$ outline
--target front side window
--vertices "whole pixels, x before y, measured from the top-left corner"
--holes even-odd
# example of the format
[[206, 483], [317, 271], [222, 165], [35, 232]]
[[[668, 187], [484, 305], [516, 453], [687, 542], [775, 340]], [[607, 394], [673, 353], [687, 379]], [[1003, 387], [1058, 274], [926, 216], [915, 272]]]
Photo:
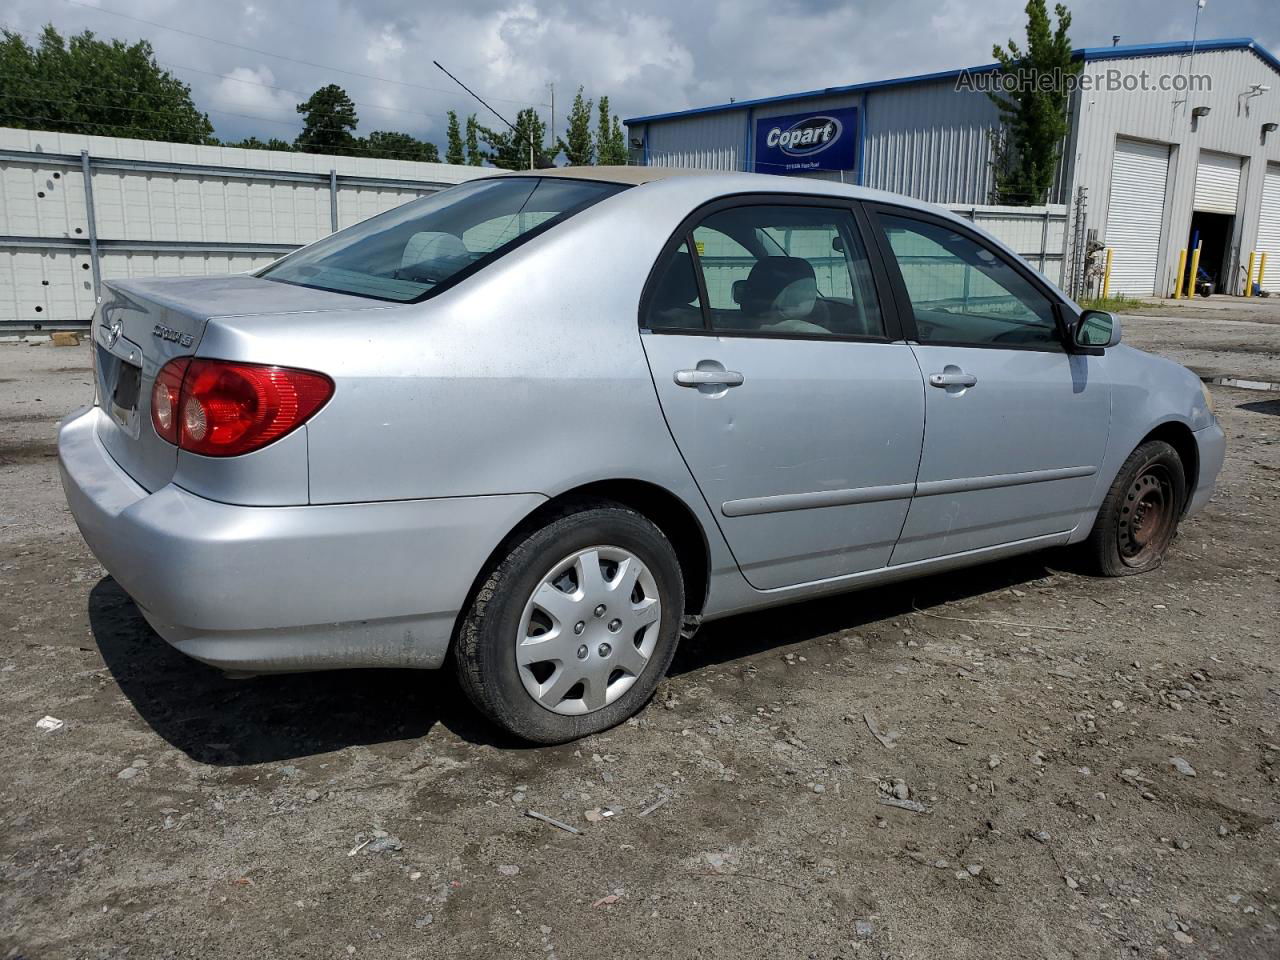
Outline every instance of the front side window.
[[800, 205], [762, 205], [735, 207], [712, 214], [691, 231], [691, 236], [707, 293], [709, 324], [715, 331], [851, 337], [884, 337], [884, 326], [868, 261], [851, 214], [847, 210]]
[[616, 184], [554, 178], [512, 177], [473, 181], [411, 202], [320, 240], [264, 269], [259, 276], [276, 281], [398, 302], [414, 301], [429, 295], [436, 287], [502, 255], [533, 229], [558, 222], [626, 187]]
[[878, 218], [887, 236], [912, 305], [920, 342], [1004, 346], [1061, 347], [1051, 300], [992, 250], [963, 234], [939, 224], [883, 214]]

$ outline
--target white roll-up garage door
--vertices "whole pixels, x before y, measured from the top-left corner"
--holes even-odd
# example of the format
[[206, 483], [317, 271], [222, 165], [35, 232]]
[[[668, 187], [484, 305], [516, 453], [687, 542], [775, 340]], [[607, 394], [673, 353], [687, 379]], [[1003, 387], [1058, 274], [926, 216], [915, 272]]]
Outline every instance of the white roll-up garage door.
[[1280, 164], [1268, 164], [1264, 177], [1257, 246], [1258, 251], [1267, 253], [1266, 271], [1261, 283], [1261, 288], [1280, 295]]
[[1237, 156], [1202, 150], [1199, 155], [1196, 177], [1193, 210], [1234, 215], [1236, 211], [1241, 165], [1241, 159]]
[[1118, 139], [1112, 166], [1105, 241], [1113, 251], [1110, 291], [1115, 294], [1150, 297], [1155, 288], [1168, 166], [1169, 146]]

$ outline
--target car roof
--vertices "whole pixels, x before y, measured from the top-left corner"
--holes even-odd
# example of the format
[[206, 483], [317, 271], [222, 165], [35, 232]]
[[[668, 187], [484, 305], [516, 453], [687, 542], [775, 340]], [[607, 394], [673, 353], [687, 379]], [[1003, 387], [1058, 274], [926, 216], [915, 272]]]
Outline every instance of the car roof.
[[542, 177], [587, 180], [633, 186], [649, 184], [672, 186], [681, 182], [698, 184], [697, 189], [709, 199], [717, 195], [751, 192], [827, 196], [834, 196], [890, 203], [929, 211], [955, 218], [952, 212], [941, 206], [906, 196], [832, 180], [713, 169], [631, 165], [623, 166], [587, 166], [583, 165], [516, 171], [494, 170], [493, 177]]
[[570, 166], [531, 170], [498, 172], [503, 176], [525, 176], [581, 179], [630, 185], [638, 185], [673, 177], [713, 175], [724, 172], [706, 169], [632, 165], [611, 166]]

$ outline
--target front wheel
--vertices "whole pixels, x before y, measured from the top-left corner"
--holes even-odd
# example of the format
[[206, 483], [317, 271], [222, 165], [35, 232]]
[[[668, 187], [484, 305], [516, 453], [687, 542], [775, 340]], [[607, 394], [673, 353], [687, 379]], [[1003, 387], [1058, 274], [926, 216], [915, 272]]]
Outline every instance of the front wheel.
[[1137, 448], [1122, 466], [1100, 509], [1089, 537], [1084, 546], [1091, 565], [1102, 575], [1116, 577], [1148, 572], [1159, 566], [1174, 538], [1186, 501], [1186, 482], [1181, 459], [1172, 446], [1162, 441], [1148, 441]]
[[492, 571], [478, 593], [460, 629], [455, 656], [461, 685], [476, 707], [503, 728], [525, 739], [542, 743], [561, 743], [612, 727], [636, 713], [652, 695], [674, 656], [684, 607], [683, 581], [676, 552], [661, 531], [643, 516], [621, 505], [601, 504], [562, 515], [520, 541]]

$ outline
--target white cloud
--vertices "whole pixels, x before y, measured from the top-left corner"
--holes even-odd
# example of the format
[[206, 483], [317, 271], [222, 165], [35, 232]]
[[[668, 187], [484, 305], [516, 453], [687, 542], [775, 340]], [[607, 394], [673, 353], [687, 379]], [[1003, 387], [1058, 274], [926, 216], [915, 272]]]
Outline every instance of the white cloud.
[[[273, 88], [278, 86], [273, 71], [264, 65], [256, 68], [237, 66], [215, 82], [208, 94], [207, 108], [269, 120], [286, 120], [295, 125], [298, 118], [295, 108], [298, 99], [293, 93]], [[265, 138], [272, 136], [287, 136], [289, 132], [285, 127], [273, 124], [258, 136]], [[218, 118], [215, 113], [213, 118], [216, 125]]]
[[[993, 44], [1024, 38], [1024, 0], [896, 0], [889, 4], [832, 0], [637, 0], [625, 6], [586, 0], [466, 0], [462, 3], [423, 3], [419, 0], [309, 0], [305, 5], [261, 2], [192, 4], [187, 0], [114, 0], [109, 9], [194, 33], [280, 54], [282, 59], [116, 17], [84, 6], [48, 4], [48, 0], [6, 0], [5, 21], [32, 37], [50, 17], [64, 34], [92, 28], [99, 36], [151, 40], [158, 58], [191, 86], [197, 103], [209, 111], [221, 137], [289, 135], [287, 126], [230, 116], [238, 113], [297, 123], [294, 104], [325, 83], [338, 83], [357, 101], [362, 133], [383, 128], [442, 139], [445, 111], [476, 112], [488, 126], [498, 122], [430, 65], [437, 58], [510, 117], [523, 105], [546, 103], [548, 83], [555, 82], [558, 102], [567, 103], [580, 84], [590, 98], [608, 94], [614, 111], [625, 116], [899, 76], [989, 62]], [[1115, 32], [1128, 44], [1190, 37], [1194, 4], [1172, 10], [1166, 0], [1069, 0], [1075, 19], [1070, 33], [1076, 46], [1107, 45]], [[1214, 1], [1200, 15], [1201, 38], [1252, 35], [1274, 52], [1280, 52], [1280, 22], [1274, 15], [1275, 0]], [[298, 93], [267, 90], [261, 82]], [[223, 80], [193, 70], [233, 76]]]

